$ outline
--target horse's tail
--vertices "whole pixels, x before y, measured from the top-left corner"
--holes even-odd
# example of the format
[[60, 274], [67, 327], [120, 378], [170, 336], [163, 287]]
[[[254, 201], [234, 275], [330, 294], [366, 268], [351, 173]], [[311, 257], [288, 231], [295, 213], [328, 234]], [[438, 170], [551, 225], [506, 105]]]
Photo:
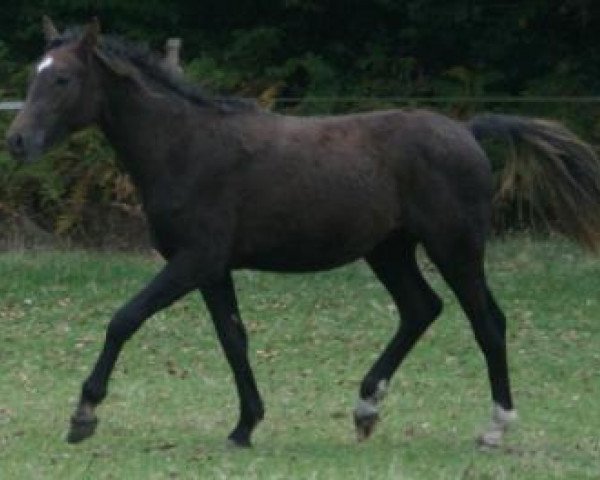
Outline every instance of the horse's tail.
[[[492, 137], [507, 141], [513, 153], [507, 156], [504, 164], [500, 170], [495, 202], [495, 207], [515, 200], [527, 204], [536, 217], [543, 219], [551, 229], [557, 230], [569, 238], [594, 251], [600, 251], [600, 162], [593, 148], [558, 122], [510, 115], [492, 114], [481, 114], [473, 117], [466, 124], [477, 140]], [[527, 154], [516, 155], [516, 147], [527, 147]]]

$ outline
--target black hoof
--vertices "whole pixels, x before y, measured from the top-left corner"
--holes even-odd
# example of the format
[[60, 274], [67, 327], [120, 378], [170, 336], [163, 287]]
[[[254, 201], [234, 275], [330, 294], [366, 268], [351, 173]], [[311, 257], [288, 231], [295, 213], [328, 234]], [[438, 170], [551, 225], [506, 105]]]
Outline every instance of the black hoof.
[[354, 420], [357, 436], [357, 440], [360, 442], [368, 439], [374, 431], [375, 427], [379, 420], [379, 416], [376, 412], [371, 414], [359, 416], [355, 414], [354, 416]]
[[73, 416], [71, 419], [70, 429], [67, 438], [67, 442], [73, 444], [78, 443], [88, 438], [94, 434], [99, 420], [95, 416], [91, 417], [79, 417]]
[[252, 446], [250, 440], [250, 433], [244, 429], [236, 429], [228, 436], [227, 442], [227, 446], [235, 448], [249, 448]]

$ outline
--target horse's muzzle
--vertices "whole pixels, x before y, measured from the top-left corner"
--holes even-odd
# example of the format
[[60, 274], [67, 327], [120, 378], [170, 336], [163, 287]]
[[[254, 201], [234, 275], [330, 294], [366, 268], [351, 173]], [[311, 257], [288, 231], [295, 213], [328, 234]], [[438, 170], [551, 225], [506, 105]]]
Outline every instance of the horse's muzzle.
[[13, 133], [15, 134], [8, 135], [6, 141], [7, 146], [8, 150], [13, 157], [18, 158], [24, 157], [26, 152], [25, 146], [25, 142], [23, 136], [19, 133]]
[[20, 162], [29, 163], [33, 162], [41, 156], [43, 144], [43, 135], [32, 135], [28, 136], [19, 132], [11, 132], [9, 131], [6, 138], [6, 145], [9, 152], [14, 159]]

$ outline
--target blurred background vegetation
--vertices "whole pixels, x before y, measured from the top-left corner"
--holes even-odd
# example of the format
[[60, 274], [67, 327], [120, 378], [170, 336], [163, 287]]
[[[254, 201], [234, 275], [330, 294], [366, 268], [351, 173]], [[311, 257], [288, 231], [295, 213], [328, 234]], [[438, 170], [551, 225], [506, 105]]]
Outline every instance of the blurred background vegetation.
[[[590, 97], [600, 92], [600, 44], [596, 39], [600, 26], [600, 3], [592, 0], [369, 0], [171, 1], [95, 0], [33, 0], [26, 2], [5, 2], [0, 11], [0, 100], [23, 99], [30, 67], [42, 52], [41, 16], [46, 12], [60, 28], [85, 22], [94, 14], [100, 18], [104, 31], [148, 44], [161, 52], [167, 37], [182, 37], [182, 62], [186, 75], [212, 91], [258, 98], [267, 108], [297, 114], [328, 114], [408, 105], [432, 107], [461, 119], [479, 111], [499, 111], [559, 119], [594, 145], [600, 141], [600, 120], [597, 102], [576, 100], [572, 97]], [[139, 246], [143, 220], [137, 198], [126, 176], [117, 169], [114, 154], [97, 131], [78, 133], [36, 165], [18, 168], [0, 148], [0, 246], [61, 238], [84, 246]], [[501, 229], [527, 226], [527, 215], [513, 209], [496, 222]], [[4, 132], [15, 112], [0, 114], [0, 135]]]

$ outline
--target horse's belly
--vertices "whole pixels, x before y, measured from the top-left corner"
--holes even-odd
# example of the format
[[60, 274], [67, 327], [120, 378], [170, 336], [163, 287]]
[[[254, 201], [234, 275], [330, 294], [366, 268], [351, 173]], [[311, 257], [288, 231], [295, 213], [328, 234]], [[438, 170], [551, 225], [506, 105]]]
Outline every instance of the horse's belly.
[[329, 219], [317, 218], [314, 223], [306, 224], [288, 218], [274, 224], [269, 228], [250, 229], [242, 233], [234, 253], [233, 263], [235, 268], [248, 268], [273, 271], [310, 271], [330, 269], [351, 262], [364, 256], [385, 239], [397, 226], [395, 218], [388, 216], [372, 216], [363, 220], [359, 217], [345, 222], [341, 219], [333, 218]]
[[237, 212], [233, 262], [234, 266], [279, 271], [308, 271], [332, 268], [362, 258], [400, 225], [401, 205], [394, 176], [369, 156], [356, 156], [341, 157], [332, 152], [323, 151], [324, 159], [302, 156], [298, 159], [290, 154], [274, 168], [265, 171], [259, 170], [243, 180], [244, 188]]
[[331, 269], [354, 261], [362, 257], [369, 249], [354, 249], [334, 248], [330, 246], [316, 245], [299, 245], [290, 244], [286, 245], [278, 245], [262, 251], [256, 251], [240, 256], [234, 263], [234, 268], [247, 268], [267, 271], [282, 272], [306, 272]]

